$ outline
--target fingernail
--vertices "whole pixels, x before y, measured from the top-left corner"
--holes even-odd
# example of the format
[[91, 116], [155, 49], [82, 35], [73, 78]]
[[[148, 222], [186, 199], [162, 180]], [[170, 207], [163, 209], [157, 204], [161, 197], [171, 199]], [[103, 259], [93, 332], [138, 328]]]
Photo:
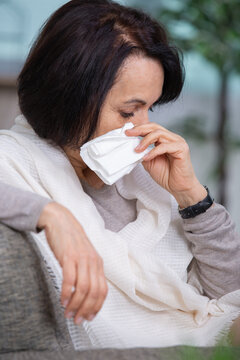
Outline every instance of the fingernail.
[[70, 311], [71, 312], [67, 312], [66, 317], [66, 318], [70, 319], [74, 314], [74, 312]]
[[141, 147], [141, 144], [140, 144], [134, 149], [137, 150], [141, 149], [142, 145]]
[[95, 315], [90, 315], [87, 320], [90, 321], [92, 321], [95, 317]]
[[83, 322], [84, 318], [80, 316], [80, 318], [79, 316], [76, 320], [76, 324], [79, 325]]

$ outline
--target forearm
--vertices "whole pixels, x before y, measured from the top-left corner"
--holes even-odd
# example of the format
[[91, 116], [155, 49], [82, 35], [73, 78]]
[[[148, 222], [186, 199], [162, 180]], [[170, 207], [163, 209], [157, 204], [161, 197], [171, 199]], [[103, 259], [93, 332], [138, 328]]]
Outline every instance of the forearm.
[[40, 196], [31, 192], [25, 191], [8, 185], [0, 182], [0, 222], [19, 231], [37, 231], [37, 225], [40, 215], [45, 207], [51, 200]]
[[215, 203], [204, 213], [199, 215], [194, 218], [182, 220], [185, 234], [192, 246], [192, 252], [197, 262], [197, 269], [199, 278], [206, 295], [212, 298], [218, 298], [229, 292], [240, 289], [240, 235], [235, 231], [235, 226], [229, 214], [224, 207], [219, 204]]

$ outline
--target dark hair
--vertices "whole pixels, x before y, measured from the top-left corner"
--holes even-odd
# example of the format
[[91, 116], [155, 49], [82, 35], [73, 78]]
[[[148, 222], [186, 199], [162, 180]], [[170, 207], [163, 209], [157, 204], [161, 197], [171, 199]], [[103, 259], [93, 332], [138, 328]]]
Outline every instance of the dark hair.
[[184, 80], [184, 75], [181, 59], [176, 48], [169, 45], [165, 31], [159, 23], [146, 14], [133, 8], [126, 7], [108, 0], [72, 0], [57, 10], [46, 23], [32, 47], [18, 79], [18, 92], [20, 109], [37, 134], [43, 138], [52, 140], [59, 146], [70, 145], [74, 147], [89, 140], [96, 130], [100, 111], [107, 94], [115, 82], [118, 71], [126, 58], [133, 54], [142, 54], [160, 61], [164, 69], [164, 82], [162, 95], [154, 105], [162, 104], [176, 99], [181, 92]]

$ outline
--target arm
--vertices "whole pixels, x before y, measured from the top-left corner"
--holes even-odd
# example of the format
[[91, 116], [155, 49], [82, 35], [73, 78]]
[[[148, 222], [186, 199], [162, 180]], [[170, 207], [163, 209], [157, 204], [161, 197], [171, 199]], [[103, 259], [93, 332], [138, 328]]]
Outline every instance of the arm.
[[[195, 218], [184, 221], [185, 233], [188, 239], [192, 243], [193, 251], [196, 260], [199, 272], [206, 294], [215, 297], [240, 288], [239, 266], [240, 244], [239, 235], [236, 234], [233, 224], [228, 213], [219, 205], [215, 204], [204, 213], [199, 215]], [[191, 162], [190, 151], [189, 147], [185, 140], [180, 136], [171, 132], [160, 125], [155, 123], [147, 123], [135, 127], [125, 132], [127, 136], [142, 136], [143, 138], [140, 144], [134, 151], [140, 152], [144, 151], [149, 145], [154, 145], [153, 149], [144, 157], [142, 163], [145, 169], [158, 184], [172, 194], [181, 208], [185, 208], [196, 204], [207, 196], [207, 191], [201, 184], [197, 178]]]
[[16, 230], [21, 231], [30, 231], [37, 232], [37, 223], [45, 205], [52, 201], [52, 200], [43, 197], [29, 191], [25, 191], [1, 182], [0, 183], [0, 221], [6, 225]]
[[227, 293], [240, 289], [240, 236], [235, 229], [235, 225], [226, 209], [220, 204], [215, 203], [204, 213], [199, 215], [194, 218], [187, 219], [183, 219], [183, 227], [187, 238], [191, 244], [191, 248], [193, 255], [196, 260], [196, 269], [203, 288], [206, 295], [211, 298], [218, 298]]
[[[65, 315], [68, 319], [73, 316], [76, 324], [80, 324], [85, 319], [92, 320], [101, 308], [107, 295], [107, 284], [104, 272], [104, 268], [102, 260], [89, 240], [82, 226], [68, 209], [55, 201], [46, 205], [41, 214], [37, 225], [39, 229], [44, 229], [49, 245], [60, 264], [63, 270], [63, 280], [61, 298], [62, 305], [66, 307], [65, 311]], [[72, 291], [73, 287], [75, 287], [75, 291]]]
[[[75, 322], [79, 324], [84, 318], [90, 320], [94, 317], [101, 308], [107, 294], [107, 285], [104, 273], [102, 260], [88, 239], [83, 229], [71, 212], [61, 205], [51, 200], [31, 192], [0, 183], [0, 221], [9, 226], [19, 231], [30, 231], [45, 230], [46, 237], [51, 248], [55, 256], [63, 269], [63, 280], [61, 300], [63, 305], [66, 307], [65, 314], [66, 317], [75, 317]], [[72, 292], [73, 286], [77, 290]]]

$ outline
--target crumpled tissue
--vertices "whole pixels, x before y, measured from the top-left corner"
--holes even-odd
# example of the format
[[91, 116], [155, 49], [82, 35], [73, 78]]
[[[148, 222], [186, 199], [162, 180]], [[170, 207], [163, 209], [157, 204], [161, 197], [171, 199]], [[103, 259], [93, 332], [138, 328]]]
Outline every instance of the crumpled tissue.
[[140, 143], [141, 139], [140, 137], [130, 137], [125, 134], [125, 130], [130, 129], [134, 127], [133, 123], [128, 122], [121, 128], [115, 129], [84, 144], [80, 149], [80, 155], [82, 159], [90, 169], [94, 171], [105, 184], [111, 185], [126, 174], [130, 173], [133, 169], [152, 148], [151, 146], [142, 152], [140, 153], [135, 152], [135, 147]]

